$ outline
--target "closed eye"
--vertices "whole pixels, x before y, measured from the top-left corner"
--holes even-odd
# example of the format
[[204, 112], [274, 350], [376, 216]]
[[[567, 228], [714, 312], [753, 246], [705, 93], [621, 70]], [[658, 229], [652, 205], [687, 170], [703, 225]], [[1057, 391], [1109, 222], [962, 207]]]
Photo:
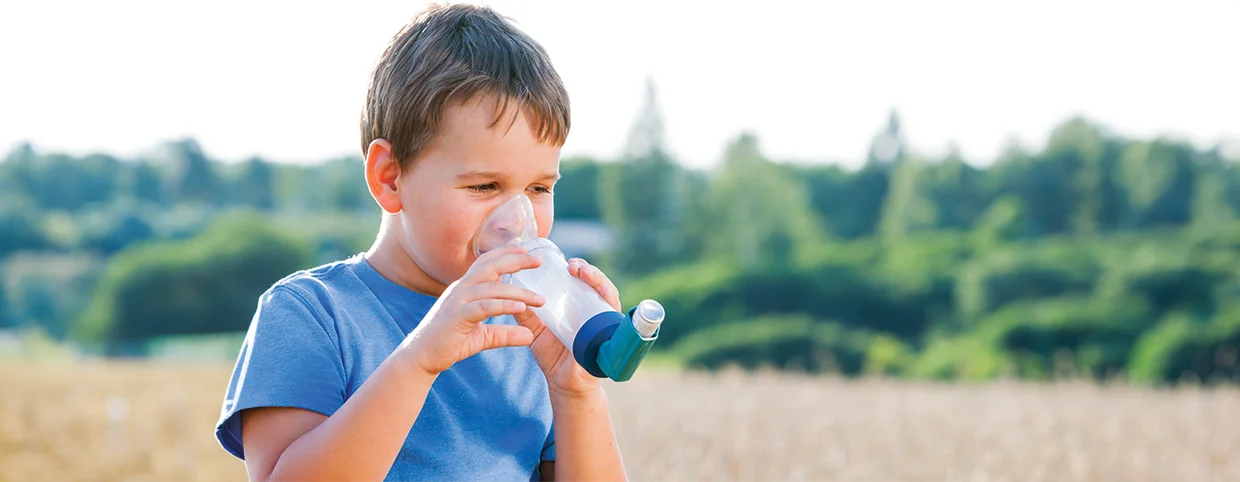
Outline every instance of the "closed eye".
[[544, 186], [535, 186], [531, 188], [538, 194], [543, 195], [548, 194], [552, 194], [552, 190]]

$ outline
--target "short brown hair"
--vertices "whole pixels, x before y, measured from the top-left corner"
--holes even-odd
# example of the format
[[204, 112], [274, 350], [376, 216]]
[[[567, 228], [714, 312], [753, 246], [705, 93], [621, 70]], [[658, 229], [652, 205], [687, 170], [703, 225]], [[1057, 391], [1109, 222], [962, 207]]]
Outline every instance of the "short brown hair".
[[372, 141], [381, 137], [391, 142], [394, 156], [404, 171], [433, 141], [438, 133], [444, 108], [450, 103], [467, 101], [477, 94], [497, 95], [500, 99], [493, 128], [513, 106], [513, 115], [525, 114], [535, 136], [542, 142], [564, 143], [570, 127], [570, 112], [567, 92], [543, 48], [506, 19], [488, 7], [471, 5], [434, 5], [416, 16], [393, 37], [373, 70], [361, 119], [362, 152], [365, 157]]

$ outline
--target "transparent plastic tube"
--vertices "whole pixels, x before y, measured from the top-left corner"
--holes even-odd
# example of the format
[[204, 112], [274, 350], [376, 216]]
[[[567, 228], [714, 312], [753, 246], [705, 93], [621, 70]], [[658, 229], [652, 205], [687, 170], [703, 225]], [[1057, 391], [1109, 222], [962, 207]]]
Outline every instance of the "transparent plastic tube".
[[601, 314], [614, 313], [619, 316], [624, 315], [616, 311], [589, 285], [569, 273], [567, 261], [561, 250], [551, 240], [537, 237], [537, 228], [532, 205], [526, 196], [518, 195], [495, 209], [483, 223], [474, 239], [474, 250], [476, 255], [507, 245], [516, 244], [524, 246], [529, 254], [539, 257], [542, 261], [540, 267], [521, 271], [505, 277], [507, 281], [543, 295], [547, 301], [543, 306], [530, 308], [569, 350], [577, 351], [577, 337], [584, 325]]
[[524, 270], [505, 276], [504, 280], [543, 295], [546, 301], [543, 306], [530, 308], [547, 327], [573, 354], [575, 360], [593, 376], [621, 381], [630, 379], [655, 341], [665, 315], [663, 307], [655, 300], [644, 300], [626, 314], [616, 311], [587, 283], [569, 273], [567, 260], [561, 250], [550, 240], [539, 237], [532, 204], [525, 195], [518, 195], [493, 210], [478, 229], [473, 242], [474, 255], [478, 255], [500, 247], [516, 244], [525, 247], [528, 254], [539, 257], [542, 261], [539, 267]]

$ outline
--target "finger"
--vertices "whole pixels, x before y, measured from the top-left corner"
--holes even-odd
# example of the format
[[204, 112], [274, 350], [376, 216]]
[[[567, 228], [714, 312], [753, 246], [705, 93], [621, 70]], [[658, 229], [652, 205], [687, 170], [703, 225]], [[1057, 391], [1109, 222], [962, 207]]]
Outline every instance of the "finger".
[[528, 305], [537, 307], [545, 304], [545, 298], [541, 295], [528, 289], [516, 285], [495, 281], [491, 281], [472, 286], [462, 293], [462, 300], [466, 302], [488, 299], [503, 299], [523, 302]]
[[470, 279], [472, 284], [498, 280], [502, 275], [513, 273], [526, 269], [541, 267], [541, 258], [532, 255], [520, 253], [508, 253], [501, 256], [487, 259], [481, 259], [473, 265], [465, 276]]
[[465, 320], [474, 324], [479, 323], [489, 318], [509, 314], [515, 315], [526, 311], [527, 307], [523, 302], [510, 300], [490, 299], [471, 301], [465, 304], [462, 313]]
[[514, 315], [514, 318], [520, 326], [524, 327], [530, 331], [536, 336], [540, 334], [546, 327], [540, 318], [531, 310], [528, 309], [522, 313]]
[[598, 292], [608, 304], [618, 311], [620, 310], [620, 303], [618, 289], [598, 268], [583, 261], [582, 262], [577, 276]]
[[528, 329], [522, 326], [500, 325], [479, 325], [483, 341], [482, 350], [504, 347], [515, 346], [526, 346], [531, 344], [534, 339], [533, 333]]
[[568, 262], [568, 268], [571, 275], [575, 276], [579, 276], [580, 270], [585, 263], [585, 260], [581, 258], [571, 258]]
[[526, 249], [520, 245], [515, 244], [513, 245], [505, 245], [486, 252], [477, 257], [476, 262], [478, 262], [496, 258], [511, 254], [521, 254], [526, 253]]

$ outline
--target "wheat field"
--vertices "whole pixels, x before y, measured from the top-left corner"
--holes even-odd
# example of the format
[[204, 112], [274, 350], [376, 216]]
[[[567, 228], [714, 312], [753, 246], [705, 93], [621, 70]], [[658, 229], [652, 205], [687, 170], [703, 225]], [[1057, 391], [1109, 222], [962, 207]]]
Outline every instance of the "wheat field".
[[[650, 370], [625, 383], [606, 385], [618, 434], [631, 480], [989, 481], [1240, 481], [1240, 389], [1199, 387], [1159, 390], [1069, 382], [1050, 384], [1013, 383], [945, 384], [883, 380], [850, 380], [769, 373], [677, 373]], [[182, 480], [245, 480], [244, 466], [221, 449], [211, 435], [230, 365], [130, 363], [52, 364], [0, 363], [0, 481], [85, 480], [167, 481]]]

